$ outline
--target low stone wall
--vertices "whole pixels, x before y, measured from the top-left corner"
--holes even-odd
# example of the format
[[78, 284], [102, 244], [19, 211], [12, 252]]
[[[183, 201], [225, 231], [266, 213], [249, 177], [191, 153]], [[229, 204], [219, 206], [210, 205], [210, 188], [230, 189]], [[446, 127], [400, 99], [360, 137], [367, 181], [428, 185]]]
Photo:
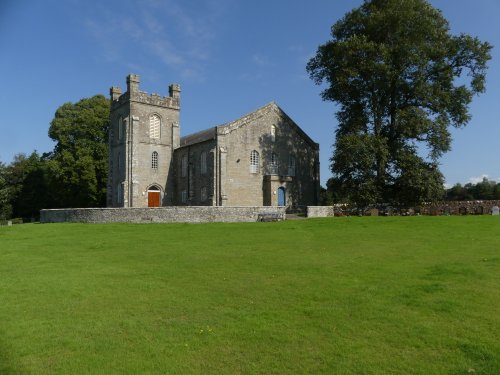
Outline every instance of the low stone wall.
[[491, 215], [493, 207], [500, 207], [500, 200], [476, 200], [474, 201], [447, 201], [425, 204], [420, 207], [420, 214], [437, 216], [438, 215]]
[[40, 223], [58, 223], [67, 222], [90, 223], [197, 223], [220, 222], [257, 222], [259, 215], [265, 214], [282, 215], [283, 219], [286, 219], [285, 207], [240, 207], [188, 206], [186, 207], [177, 206], [173, 207], [149, 208], [111, 208], [57, 209], [41, 210], [40, 215]]
[[308, 218], [331, 217], [335, 216], [334, 215], [334, 207], [332, 206], [307, 206], [306, 214]]

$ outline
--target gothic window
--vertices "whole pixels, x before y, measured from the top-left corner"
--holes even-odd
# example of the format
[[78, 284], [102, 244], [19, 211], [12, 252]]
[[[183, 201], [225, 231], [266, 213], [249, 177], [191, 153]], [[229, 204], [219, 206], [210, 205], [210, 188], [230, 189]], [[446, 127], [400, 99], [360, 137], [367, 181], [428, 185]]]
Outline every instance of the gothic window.
[[123, 137], [123, 119], [124, 118], [120, 117], [118, 123], [118, 141], [122, 141]]
[[276, 138], [276, 127], [277, 126], [273, 125], [271, 127], [271, 141], [274, 142], [275, 142]]
[[150, 133], [150, 138], [153, 139], [159, 139], [160, 137], [160, 119], [158, 115], [154, 114], [149, 117]]
[[270, 174], [278, 174], [278, 156], [277, 154], [273, 152], [271, 155], [271, 161], [270, 170]]
[[158, 154], [155, 150], [152, 154], [151, 163], [151, 168], [155, 170], [159, 169], [158, 168]]
[[251, 152], [250, 159], [250, 173], [258, 173], [259, 169], [259, 165], [260, 161], [259, 154], [256, 150], [254, 150]]
[[187, 175], [188, 164], [187, 155], [183, 155], [181, 161], [181, 177], [186, 177]]
[[200, 156], [200, 171], [202, 175], [207, 173], [207, 154], [206, 152], [202, 152]]
[[200, 191], [200, 200], [203, 202], [207, 201], [207, 189], [206, 187], [202, 187]]
[[181, 201], [182, 203], [186, 203], [187, 201], [187, 192], [186, 190], [182, 190], [181, 193]]
[[289, 158], [288, 171], [288, 175], [291, 176], [295, 176], [296, 163], [295, 158], [293, 155], [290, 155]]
[[122, 203], [123, 191], [123, 187], [122, 183], [120, 183], [117, 185], [116, 194], [117, 194], [116, 199], [117, 203], [120, 204]]

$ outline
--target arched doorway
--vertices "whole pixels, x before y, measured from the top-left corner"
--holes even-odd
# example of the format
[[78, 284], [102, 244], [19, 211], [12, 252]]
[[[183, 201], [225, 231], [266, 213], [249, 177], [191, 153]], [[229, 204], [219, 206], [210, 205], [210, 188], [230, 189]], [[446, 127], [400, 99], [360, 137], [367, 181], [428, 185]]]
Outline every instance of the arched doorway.
[[156, 186], [152, 186], [148, 188], [148, 207], [160, 207], [161, 205], [161, 193], [160, 189]]
[[286, 190], [284, 187], [280, 187], [279, 189], [278, 187], [278, 206], [285, 206], [286, 204]]

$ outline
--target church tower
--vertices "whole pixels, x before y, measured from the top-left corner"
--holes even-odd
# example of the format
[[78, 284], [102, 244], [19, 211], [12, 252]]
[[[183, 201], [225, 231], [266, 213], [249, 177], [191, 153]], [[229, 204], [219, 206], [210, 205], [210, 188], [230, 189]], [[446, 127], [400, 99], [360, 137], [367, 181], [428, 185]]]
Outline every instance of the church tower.
[[118, 86], [110, 88], [111, 102], [109, 137], [109, 165], [107, 207], [155, 207], [172, 205], [174, 187], [173, 170], [173, 150], [179, 147], [180, 137], [179, 121], [180, 105], [180, 86], [176, 84], [169, 85], [169, 96], [161, 96], [154, 93], [149, 95], [145, 92], [139, 90], [139, 75], [131, 74], [127, 76], [127, 90], [124, 94]]

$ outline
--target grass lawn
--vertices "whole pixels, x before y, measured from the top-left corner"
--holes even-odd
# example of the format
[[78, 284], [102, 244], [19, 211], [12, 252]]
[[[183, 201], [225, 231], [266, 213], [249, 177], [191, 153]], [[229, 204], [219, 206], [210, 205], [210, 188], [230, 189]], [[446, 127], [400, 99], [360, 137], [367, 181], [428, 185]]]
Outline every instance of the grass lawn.
[[171, 225], [85, 224], [31, 224], [0, 228], [0, 374], [239, 374], [500, 374], [500, 218], [489, 216], [470, 217], [410, 217], [338, 218], [270, 223]]

